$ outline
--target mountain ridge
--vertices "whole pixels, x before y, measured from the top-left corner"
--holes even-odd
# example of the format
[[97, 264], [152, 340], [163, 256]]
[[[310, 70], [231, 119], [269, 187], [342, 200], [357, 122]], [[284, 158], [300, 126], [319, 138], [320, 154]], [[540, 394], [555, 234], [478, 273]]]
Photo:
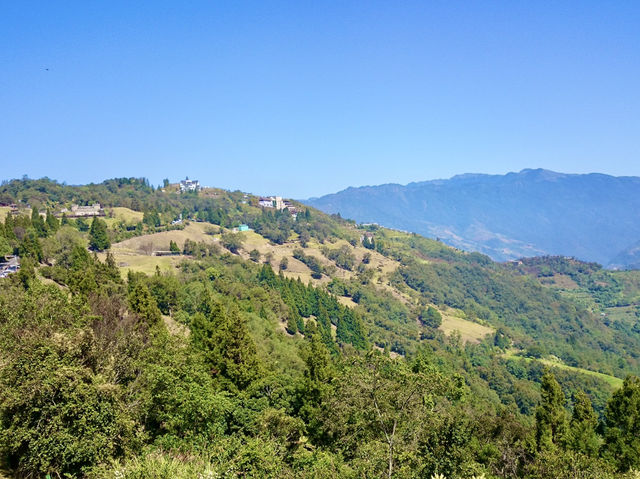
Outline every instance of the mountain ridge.
[[438, 238], [455, 247], [484, 253], [499, 261], [510, 260], [525, 256], [552, 254], [571, 256], [608, 265], [617, 256], [640, 238], [640, 178], [631, 176], [618, 177], [600, 173], [576, 174], [556, 172], [539, 168], [522, 170], [501, 175], [470, 173], [455, 176], [451, 178], [414, 182], [404, 185], [389, 183], [375, 186], [351, 187], [333, 194], [307, 199], [306, 203], [329, 213], [337, 213], [361, 222], [373, 222]]

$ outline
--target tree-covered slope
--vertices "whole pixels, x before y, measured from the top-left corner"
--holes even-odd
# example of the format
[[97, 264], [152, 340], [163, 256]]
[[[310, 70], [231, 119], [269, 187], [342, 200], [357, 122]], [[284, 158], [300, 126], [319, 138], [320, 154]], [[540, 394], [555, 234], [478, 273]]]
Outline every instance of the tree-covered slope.
[[[21, 259], [21, 270], [0, 281], [0, 462], [17, 477], [204, 477], [378, 477], [519, 478], [622, 477], [630, 467], [640, 467], [640, 455], [634, 453], [634, 418], [640, 417], [640, 403], [627, 400], [640, 394], [637, 378], [640, 329], [634, 312], [639, 303], [640, 279], [631, 272], [609, 272], [596, 265], [558, 258], [539, 258], [501, 265], [478, 253], [465, 253], [421, 236], [355, 223], [298, 205], [297, 215], [259, 208], [254, 196], [214, 189], [185, 195], [155, 190], [142, 180], [120, 179], [89, 187], [64, 186], [47, 180], [22, 180], [3, 185], [1, 194], [24, 207], [0, 223], [0, 236]], [[107, 217], [83, 222], [51, 214], [71, 202], [102, 202]], [[452, 320], [484, 328], [485, 333], [468, 342], [443, 326]], [[245, 222], [253, 231], [234, 233], [233, 228]], [[621, 391], [616, 381], [630, 374]], [[171, 255], [153, 256], [155, 249]]]

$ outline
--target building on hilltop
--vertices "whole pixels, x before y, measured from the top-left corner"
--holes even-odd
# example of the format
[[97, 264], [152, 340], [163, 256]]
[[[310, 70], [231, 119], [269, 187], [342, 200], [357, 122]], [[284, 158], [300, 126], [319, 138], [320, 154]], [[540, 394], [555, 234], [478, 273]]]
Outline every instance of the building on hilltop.
[[180, 184], [180, 192], [199, 191], [201, 188], [198, 180], [191, 180], [187, 177], [186, 179], [181, 181]]
[[261, 197], [259, 200], [259, 206], [267, 208], [273, 208], [274, 206], [274, 202], [272, 197]]
[[92, 205], [82, 206], [75, 204], [71, 205], [71, 210], [64, 208], [60, 211], [60, 214], [64, 214], [71, 218], [102, 216], [106, 216], [105, 215], [104, 211], [99, 202]]
[[259, 197], [259, 206], [266, 208], [274, 208], [278, 210], [288, 210], [295, 218], [298, 212], [296, 208], [290, 201], [286, 200], [279, 196], [272, 196], [268, 197]]

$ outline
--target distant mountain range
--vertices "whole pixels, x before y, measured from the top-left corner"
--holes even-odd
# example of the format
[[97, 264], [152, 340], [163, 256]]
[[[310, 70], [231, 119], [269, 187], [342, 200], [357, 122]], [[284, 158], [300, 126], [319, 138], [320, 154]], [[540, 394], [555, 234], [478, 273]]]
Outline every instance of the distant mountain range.
[[617, 177], [601, 174], [566, 174], [540, 169], [526, 169], [519, 172], [502, 175], [468, 174], [455, 176], [450, 179], [411, 183], [407, 185], [391, 184], [350, 188], [334, 194], [308, 199], [306, 203], [328, 213], [337, 213], [362, 223], [375, 223], [436, 238], [461, 249], [482, 252], [499, 261], [539, 255], [562, 255], [595, 262], [614, 268], [640, 267], [640, 177]]

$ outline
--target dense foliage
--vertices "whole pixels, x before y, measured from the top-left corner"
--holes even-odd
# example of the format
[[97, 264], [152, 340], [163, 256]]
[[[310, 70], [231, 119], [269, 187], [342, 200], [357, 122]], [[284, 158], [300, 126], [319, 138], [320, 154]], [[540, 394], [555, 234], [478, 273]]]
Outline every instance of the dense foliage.
[[[45, 180], [21, 181], [2, 185], [7, 201], [28, 201], [46, 213], [8, 215], [0, 225], [0, 238], [22, 261], [20, 272], [0, 281], [0, 465], [17, 477], [161, 478], [222, 477], [295, 477], [598, 478], [633, 477], [629, 471], [640, 468], [640, 381], [637, 375], [638, 333], [634, 331], [636, 282], [632, 274], [603, 272], [599, 267], [549, 258], [499, 266], [482, 255], [461, 253], [435, 241], [371, 226], [365, 231], [343, 220], [307, 210], [294, 220], [289, 213], [259, 210], [248, 195], [221, 192], [215, 197], [162, 193], [140, 180], [113, 180], [89, 187], [70, 187]], [[172, 273], [121, 271], [108, 247], [122, 231], [116, 222], [58, 219], [50, 212], [67, 201], [137, 206], [146, 214], [130, 231], [138, 235], [166, 229], [178, 214], [196, 221], [201, 212], [223, 229], [219, 243], [187, 239], [184, 244], [170, 243], [170, 253], [185, 255]], [[319, 279], [306, 284], [291, 274], [283, 257], [276, 273], [267, 258], [243, 250], [242, 237], [226, 228], [238, 221], [250, 223], [275, 245], [286, 247]], [[591, 278], [612, 278], [626, 302], [624, 318], [614, 322], [578, 302], [576, 294], [543, 283], [558, 273], [570, 277], [596, 307], [611, 308], [611, 303], [593, 288]], [[493, 327], [485, 340], [465, 342], [455, 333], [444, 335], [442, 326], [454, 312], [469, 323]], [[554, 356], [569, 365], [628, 378], [616, 391], [599, 377], [548, 365]], [[368, 266], [381, 258], [399, 263], [387, 273], [366, 274]], [[305, 245], [313, 241], [325, 244], [313, 255]], [[108, 250], [100, 257], [89, 250]]]

